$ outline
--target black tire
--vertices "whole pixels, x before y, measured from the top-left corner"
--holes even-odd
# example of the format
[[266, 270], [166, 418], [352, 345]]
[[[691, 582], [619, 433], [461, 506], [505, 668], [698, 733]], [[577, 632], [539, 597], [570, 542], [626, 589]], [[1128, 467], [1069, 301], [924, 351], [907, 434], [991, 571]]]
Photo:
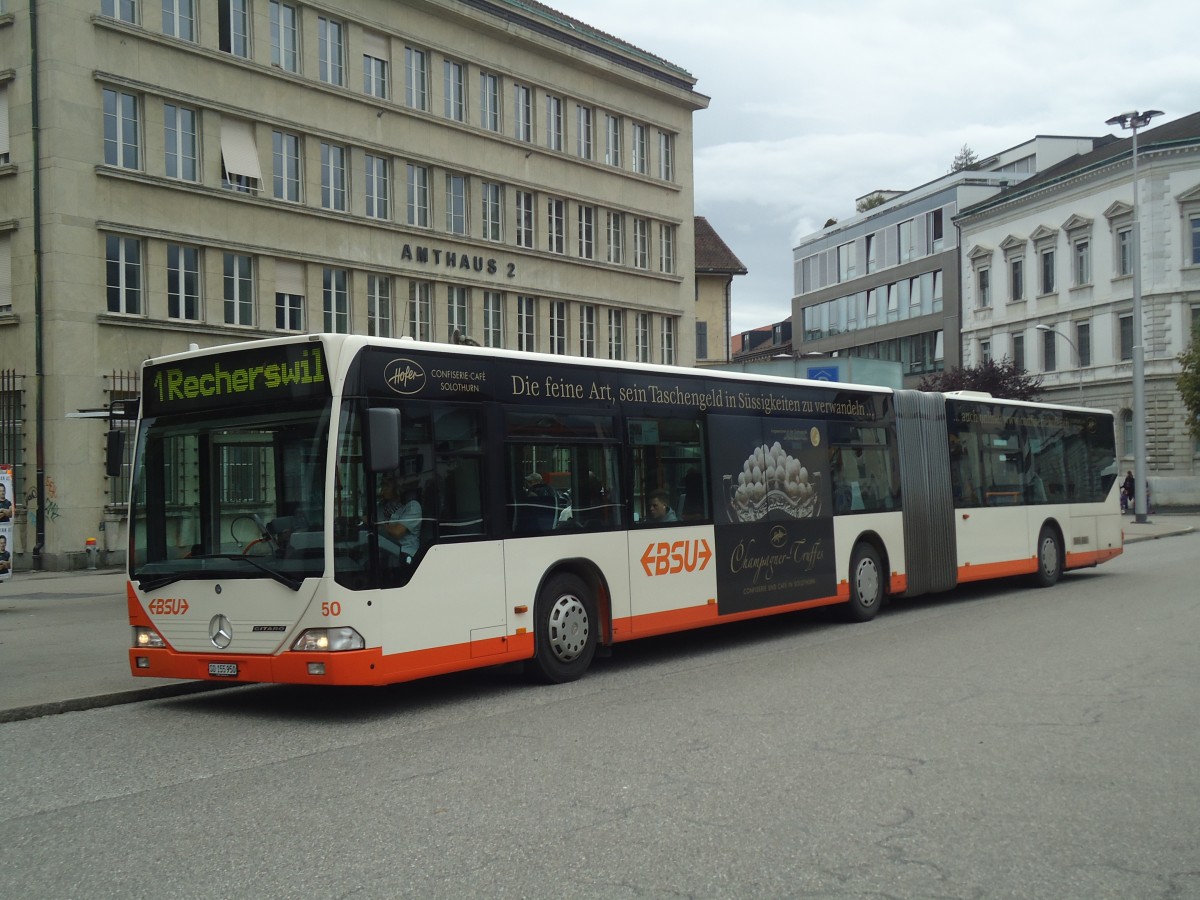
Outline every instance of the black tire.
[[557, 684], [576, 680], [585, 673], [594, 657], [598, 642], [598, 622], [594, 601], [586, 584], [575, 575], [561, 573], [551, 577], [542, 587], [535, 604], [535, 656], [531, 662], [530, 673], [538, 681]]
[[1037, 570], [1034, 579], [1039, 587], [1051, 587], [1057, 583], [1063, 572], [1063, 551], [1061, 541], [1056, 530], [1048, 525], [1044, 525], [1039, 534], [1037, 549]]
[[849, 575], [849, 588], [850, 598], [846, 605], [846, 615], [852, 622], [866, 622], [874, 618], [882, 607], [885, 599], [884, 584], [885, 575], [877, 550], [869, 543], [861, 542], [856, 545], [852, 554]]

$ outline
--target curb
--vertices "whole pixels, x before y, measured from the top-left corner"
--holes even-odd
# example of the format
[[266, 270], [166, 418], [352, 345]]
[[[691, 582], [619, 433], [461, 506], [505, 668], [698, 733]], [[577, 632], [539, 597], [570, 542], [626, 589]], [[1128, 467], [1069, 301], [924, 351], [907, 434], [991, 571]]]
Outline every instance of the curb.
[[1124, 539], [1125, 544], [1137, 543], [1169, 537], [1178, 536], [1194, 532], [1196, 530], [1192, 525], [1179, 529], [1152, 534], [1136, 535], [1125, 534]]
[[169, 698], [245, 686], [247, 683], [232, 683], [184, 682], [179, 684], [171, 684], [67, 700], [50, 702], [9, 709], [0, 709], [0, 724], [27, 720], [69, 712], [83, 711], [149, 700]]

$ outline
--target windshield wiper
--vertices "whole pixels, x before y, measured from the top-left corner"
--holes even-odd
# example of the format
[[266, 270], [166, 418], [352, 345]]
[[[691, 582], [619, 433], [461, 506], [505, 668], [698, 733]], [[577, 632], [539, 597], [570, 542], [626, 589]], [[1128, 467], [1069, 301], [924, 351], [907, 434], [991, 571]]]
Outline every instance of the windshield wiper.
[[138, 580], [138, 588], [143, 592], [154, 591], [171, 583], [181, 580], [182, 576], [178, 573], [168, 575], [164, 575], [153, 577], [145, 577]]
[[216, 558], [234, 560], [241, 560], [247, 562], [285, 586], [296, 592], [302, 587], [302, 582], [272, 568], [254, 557], [238, 554], [213, 554], [203, 558]]
[[[220, 559], [247, 562], [280, 583], [294, 591], [300, 591], [302, 582], [272, 568], [254, 557], [231, 553], [232, 554], [216, 554], [192, 555], [190, 559]], [[186, 570], [155, 576], [149, 576], [138, 580], [139, 589], [144, 592], [155, 590], [186, 577], [204, 577], [212, 575], [204, 570]]]

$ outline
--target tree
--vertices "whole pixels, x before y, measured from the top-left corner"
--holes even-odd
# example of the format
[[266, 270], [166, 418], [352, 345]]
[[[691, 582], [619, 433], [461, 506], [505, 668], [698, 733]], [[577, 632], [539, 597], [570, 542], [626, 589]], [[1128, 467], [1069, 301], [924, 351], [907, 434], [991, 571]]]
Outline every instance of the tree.
[[1200, 439], [1200, 324], [1193, 331], [1190, 347], [1178, 357], [1182, 367], [1177, 383], [1185, 407], [1191, 413], [1190, 424], [1191, 433], [1195, 438]]
[[1006, 357], [999, 362], [989, 359], [971, 367], [956, 367], [945, 371], [924, 376], [918, 386], [920, 390], [945, 392], [958, 390], [985, 392], [997, 398], [1017, 400], [1039, 400], [1043, 381], [1040, 376], [1031, 375], [1017, 368], [1013, 361]]
[[952, 161], [950, 171], [955, 172], [972, 168], [978, 162], [978, 158], [974, 151], [966, 144], [964, 144]]
[[856, 212], [861, 213], [877, 207], [887, 202], [887, 197], [881, 192], [876, 192], [861, 199], [856, 205]]

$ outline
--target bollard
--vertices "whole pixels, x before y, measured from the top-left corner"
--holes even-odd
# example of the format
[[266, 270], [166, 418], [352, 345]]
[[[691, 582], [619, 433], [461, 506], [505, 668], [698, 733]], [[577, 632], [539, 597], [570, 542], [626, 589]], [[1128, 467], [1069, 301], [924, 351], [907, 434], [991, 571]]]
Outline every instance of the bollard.
[[94, 571], [97, 567], [97, 540], [93, 537], [89, 537], [86, 540], [87, 568]]

